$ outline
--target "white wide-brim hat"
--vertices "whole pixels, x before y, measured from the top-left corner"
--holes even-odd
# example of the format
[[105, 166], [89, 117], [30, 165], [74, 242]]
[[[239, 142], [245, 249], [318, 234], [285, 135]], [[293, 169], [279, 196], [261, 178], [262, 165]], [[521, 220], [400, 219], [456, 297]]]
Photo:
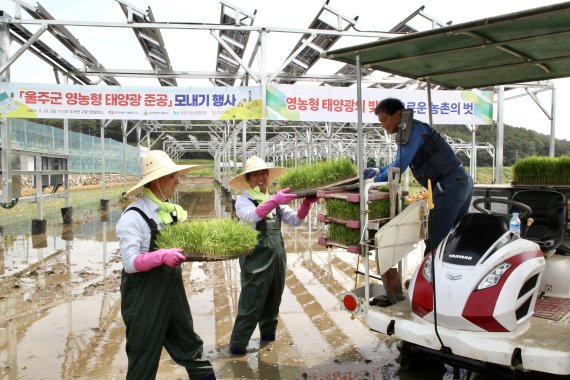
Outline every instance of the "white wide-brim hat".
[[143, 175], [141, 180], [126, 193], [126, 197], [137, 194], [142, 191], [143, 186], [151, 182], [164, 176], [176, 173], [180, 175], [184, 174], [201, 165], [177, 165], [172, 160], [165, 152], [158, 150], [152, 150], [147, 153], [143, 159], [142, 163]]
[[248, 158], [245, 164], [244, 171], [230, 180], [229, 183], [230, 186], [237, 189], [246, 189], [251, 188], [246, 178], [247, 174], [262, 170], [268, 170], [269, 178], [270, 182], [276, 179], [283, 174], [287, 169], [283, 167], [271, 167], [266, 164], [264, 160], [257, 156], [253, 156]]

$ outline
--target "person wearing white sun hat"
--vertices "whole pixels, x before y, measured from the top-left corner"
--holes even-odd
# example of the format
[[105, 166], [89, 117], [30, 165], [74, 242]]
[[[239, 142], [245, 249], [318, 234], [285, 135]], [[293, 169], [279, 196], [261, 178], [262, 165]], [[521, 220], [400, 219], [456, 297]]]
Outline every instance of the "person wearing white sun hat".
[[269, 183], [284, 173], [287, 169], [280, 167], [270, 167], [260, 157], [252, 156], [246, 161], [243, 173], [230, 180], [229, 185], [234, 188], [244, 190], [242, 195], [238, 196], [235, 203], [236, 213], [240, 220], [250, 223], [260, 232], [258, 245], [254, 249], [252, 253], [239, 259], [241, 274], [241, 290], [238, 303], [238, 312], [230, 340], [229, 350], [232, 355], [244, 355], [250, 338], [258, 324], [262, 342], [274, 341], [276, 337], [277, 319], [285, 282], [286, 256], [281, 229], [281, 221], [296, 227], [300, 225], [308, 214], [312, 203], [318, 201], [317, 197], [305, 197], [297, 212], [286, 204], [298, 197], [290, 192], [289, 188], [283, 189], [270, 197], [267, 188]]
[[126, 351], [128, 359], [127, 379], [155, 379], [163, 346], [176, 363], [185, 367], [191, 379], [216, 379], [211, 362], [203, 356], [203, 342], [199, 335], [194, 331], [193, 320], [183, 284], [181, 263], [187, 261], [180, 248], [156, 249], [154, 240], [160, 230], [187, 218], [187, 212], [179, 206], [168, 201], [174, 194], [179, 181], [178, 176], [186, 173], [199, 165], [176, 165], [165, 152], [158, 150], [148, 151], [142, 162], [143, 170], [142, 179], [125, 194], [128, 196], [143, 193], [141, 197], [128, 206], [117, 223], [116, 229], [123, 265], [121, 280], [121, 312], [126, 328]]

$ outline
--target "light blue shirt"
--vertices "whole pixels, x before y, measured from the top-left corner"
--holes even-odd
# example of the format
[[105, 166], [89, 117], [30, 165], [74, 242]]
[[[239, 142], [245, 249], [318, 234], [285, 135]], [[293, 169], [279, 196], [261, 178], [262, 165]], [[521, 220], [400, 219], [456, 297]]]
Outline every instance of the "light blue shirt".
[[[116, 235], [119, 241], [120, 251], [124, 270], [128, 273], [136, 273], [137, 271], [134, 266], [134, 260], [137, 255], [141, 253], [148, 253], [151, 241], [151, 231], [147, 223], [137, 211], [126, 211], [120, 218], [116, 226]], [[127, 208], [136, 207], [140, 209], [150, 218], [155, 221], [159, 230], [164, 228], [158, 217], [159, 206], [147, 197], [143, 196], [134, 202]]]
[[[244, 190], [243, 194], [238, 197], [235, 202], [236, 214], [241, 221], [249, 222], [255, 229], [255, 226], [259, 221], [263, 219], [258, 216], [255, 211], [256, 207], [252, 201], [252, 197], [247, 190]], [[280, 205], [281, 213], [281, 220], [286, 223], [295, 227], [299, 226], [303, 223], [304, 219], [299, 219], [297, 216], [297, 212], [287, 205]], [[276, 215], [276, 210], [274, 209], [270, 212], [274, 215]]]

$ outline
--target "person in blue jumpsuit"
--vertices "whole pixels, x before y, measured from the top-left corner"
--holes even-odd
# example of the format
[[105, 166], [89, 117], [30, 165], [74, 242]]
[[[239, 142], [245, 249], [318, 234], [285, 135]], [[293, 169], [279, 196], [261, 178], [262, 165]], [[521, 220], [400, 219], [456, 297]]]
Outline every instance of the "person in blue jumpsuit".
[[123, 265], [121, 280], [121, 312], [126, 328], [126, 349], [128, 364], [126, 379], [138, 380], [155, 379], [163, 346], [175, 362], [185, 367], [191, 380], [199, 379], [210, 380], [216, 378], [212, 365], [203, 355], [203, 342], [194, 330], [192, 317], [182, 278], [181, 263], [187, 260], [180, 248], [158, 249], [154, 246], [156, 234], [162, 229], [187, 218], [187, 212], [180, 206], [167, 201], [174, 194], [179, 181], [177, 176], [188, 172], [198, 165], [176, 165], [164, 151], [154, 150], [147, 153], [143, 160], [143, 178], [125, 194], [132, 195], [142, 192], [142, 196], [127, 207], [118, 222], [116, 228]]
[[249, 341], [255, 329], [259, 324], [261, 342], [275, 341], [279, 310], [285, 283], [286, 255], [281, 229], [282, 222], [295, 226], [300, 226], [308, 214], [312, 203], [318, 201], [317, 197], [305, 197], [297, 212], [286, 204], [298, 196], [289, 192], [288, 187], [270, 196], [267, 190], [268, 184], [284, 172], [286, 168], [270, 167], [259, 157], [253, 155], [246, 162], [243, 172], [228, 183], [231, 187], [244, 190], [242, 195], [238, 196], [235, 203], [236, 213], [240, 220], [251, 224], [260, 232], [259, 241], [252, 253], [239, 259], [241, 288], [238, 305], [238, 312], [234, 325], [230, 341], [229, 352], [234, 355], [244, 355]]
[[[428, 188], [428, 178], [432, 185], [434, 208], [430, 210], [428, 224], [429, 229], [428, 237], [425, 241], [425, 254], [429, 253], [436, 248], [449, 232], [469, 210], [473, 191], [473, 181], [450, 146], [441, 135], [427, 124], [414, 119], [411, 128], [405, 142], [396, 138], [398, 146], [395, 160], [386, 166], [368, 168], [364, 170], [363, 174], [366, 179], [373, 178], [375, 182], [384, 182], [388, 180], [388, 167], [399, 167], [402, 172], [410, 167], [415, 178], [423, 187]], [[401, 112], [405, 107], [399, 99], [388, 98], [381, 101], [376, 108], [375, 112], [382, 126], [389, 135], [399, 132], [401, 120]]]

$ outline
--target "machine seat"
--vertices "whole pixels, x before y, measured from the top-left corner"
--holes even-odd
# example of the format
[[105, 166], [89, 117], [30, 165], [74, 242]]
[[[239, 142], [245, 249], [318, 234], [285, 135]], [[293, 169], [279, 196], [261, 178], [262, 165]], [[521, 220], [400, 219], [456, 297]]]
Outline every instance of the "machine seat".
[[530, 227], [526, 227], [528, 218], [521, 219], [521, 233], [524, 238], [537, 243], [543, 251], [547, 251], [555, 249], [563, 242], [566, 230], [567, 218], [567, 201], [565, 196], [561, 193], [556, 191], [539, 189], [541, 190], [525, 190], [517, 192], [513, 195], [512, 200], [526, 204], [532, 209], [532, 215], [530, 216], [534, 221]]

